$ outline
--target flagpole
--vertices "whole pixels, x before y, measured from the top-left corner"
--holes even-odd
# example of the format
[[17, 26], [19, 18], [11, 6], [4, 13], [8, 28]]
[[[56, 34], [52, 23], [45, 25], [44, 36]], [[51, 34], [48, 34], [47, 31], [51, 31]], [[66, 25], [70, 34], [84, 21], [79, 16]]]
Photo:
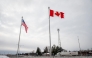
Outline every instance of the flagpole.
[[[20, 29], [19, 38], [18, 43], [17, 54], [17, 58], [18, 58], [19, 47], [20, 41], [21, 32], [22, 20], [21, 21]], [[23, 20], [23, 17], [22, 18]]]
[[79, 37], [77, 35], [78, 39], [79, 47], [81, 56], [82, 56], [81, 47], [80, 46]]
[[61, 47], [60, 36], [59, 32], [60, 30], [61, 29], [57, 29], [58, 33], [58, 46]]
[[[50, 58], [51, 56], [51, 36], [50, 25], [50, 15], [49, 16], [49, 36], [50, 48]], [[49, 15], [50, 13], [50, 7], [48, 7], [48, 9]]]

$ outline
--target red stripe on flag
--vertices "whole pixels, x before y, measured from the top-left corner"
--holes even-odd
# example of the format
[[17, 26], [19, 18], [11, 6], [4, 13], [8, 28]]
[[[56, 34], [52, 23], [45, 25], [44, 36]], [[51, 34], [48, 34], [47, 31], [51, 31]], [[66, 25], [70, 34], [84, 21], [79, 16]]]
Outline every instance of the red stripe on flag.
[[50, 10], [50, 16], [54, 17], [52, 16], [54, 16], [54, 11], [52, 10]]
[[61, 13], [61, 16], [59, 17], [64, 18], [64, 13], [63, 12], [59, 12]]
[[21, 24], [25, 27], [26, 34], [28, 29], [28, 28], [26, 24], [24, 23]]
[[25, 28], [26, 34], [27, 32], [28, 28], [26, 24], [22, 18], [22, 24]]

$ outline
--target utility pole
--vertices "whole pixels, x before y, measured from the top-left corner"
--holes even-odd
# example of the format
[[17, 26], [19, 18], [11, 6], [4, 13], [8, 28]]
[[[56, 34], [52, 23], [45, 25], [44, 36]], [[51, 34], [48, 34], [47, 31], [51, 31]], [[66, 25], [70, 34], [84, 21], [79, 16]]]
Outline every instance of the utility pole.
[[[60, 29], [57, 29], [58, 33], [58, 43], [59, 49], [60, 50], [61, 50], [61, 46], [60, 35], [59, 33]], [[60, 51], [59, 51], [59, 55], [61, 56], [61, 55]]]

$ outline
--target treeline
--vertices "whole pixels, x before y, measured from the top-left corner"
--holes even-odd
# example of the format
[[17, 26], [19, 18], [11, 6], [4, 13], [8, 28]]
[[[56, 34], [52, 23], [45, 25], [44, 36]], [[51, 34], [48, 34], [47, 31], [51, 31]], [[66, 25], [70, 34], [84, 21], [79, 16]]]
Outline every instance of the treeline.
[[[59, 52], [63, 51], [64, 49], [61, 47], [54, 45], [51, 47], [51, 54], [54, 55], [55, 55]], [[47, 47], [46, 46], [44, 50], [43, 53], [39, 47], [37, 47], [36, 54], [39, 56], [43, 55], [45, 53], [49, 53], [50, 51], [50, 46], [49, 48]]]
[[[46, 46], [43, 51], [39, 48], [41, 47], [37, 47], [36, 52], [28, 53], [18, 53], [18, 55], [28, 55], [37, 56], [41, 56], [45, 54], [48, 54], [49, 56], [50, 51], [50, 47], [48, 47]], [[54, 45], [51, 47], [51, 53], [53, 56], [57, 54], [57, 53], [63, 51], [64, 50], [66, 50], [61, 47]], [[17, 55], [17, 54], [16, 53], [16, 55]]]

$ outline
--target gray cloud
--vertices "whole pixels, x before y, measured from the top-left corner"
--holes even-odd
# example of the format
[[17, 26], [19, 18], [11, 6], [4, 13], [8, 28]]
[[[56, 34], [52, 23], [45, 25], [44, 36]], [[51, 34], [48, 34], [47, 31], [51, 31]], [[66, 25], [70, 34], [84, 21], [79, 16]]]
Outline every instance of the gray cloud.
[[[48, 6], [52, 9], [56, 11], [61, 11], [65, 13], [65, 18], [63, 19], [59, 19], [61, 18], [54, 16], [56, 17], [50, 17], [51, 23], [51, 30], [52, 44], [58, 45], [58, 37], [57, 28], [61, 29], [60, 30], [61, 45], [64, 49], [71, 50], [79, 50], [78, 41], [77, 35], [78, 36], [79, 36], [80, 41], [82, 50], [83, 49], [90, 49], [92, 48], [91, 44], [92, 38], [91, 40], [92, 32], [92, 19], [91, 21], [92, 15], [91, 11], [92, 7], [92, 1], [90, 0], [75, 0], [77, 1], [71, 0], [72, 1], [64, 0], [44, 0], [46, 1], [41, 0], [37, 1], [38, 0], [24, 0], [20, 1], [18, 0], [14, 1], [10, 0], [0, 0], [0, 46], [1, 46], [0, 50], [3, 50], [4, 47], [4, 50], [11, 50], [16, 51], [17, 45], [16, 45], [18, 41], [19, 35], [19, 31], [21, 19], [22, 15], [23, 16], [25, 21], [28, 26], [28, 33], [25, 33], [25, 30], [23, 26], [22, 25], [21, 32], [21, 38], [20, 45], [24, 45], [22, 46], [21, 47], [21, 51], [31, 51], [36, 50], [37, 47], [41, 47], [39, 48], [44, 49], [45, 46], [49, 46], [49, 21], [48, 16], [49, 18], [48, 11]], [[5, 48], [6, 47], [8, 48]]]

